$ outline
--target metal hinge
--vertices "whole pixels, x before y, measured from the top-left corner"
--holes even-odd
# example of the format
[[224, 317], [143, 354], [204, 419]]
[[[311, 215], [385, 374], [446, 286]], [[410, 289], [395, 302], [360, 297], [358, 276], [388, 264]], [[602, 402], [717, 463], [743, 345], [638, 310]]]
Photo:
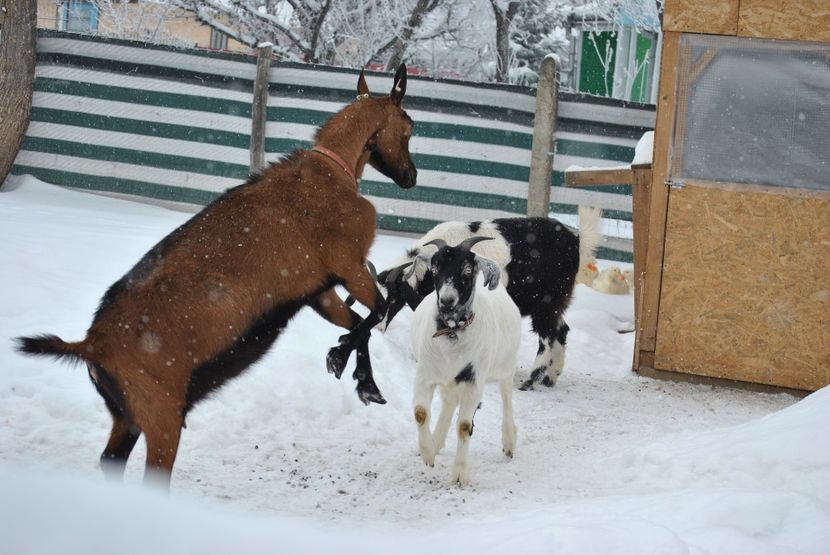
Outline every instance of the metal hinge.
[[681, 189], [685, 187], [685, 186], [684, 182], [680, 181], [674, 181], [670, 179], [666, 179], [668, 180], [665, 180], [664, 185], [672, 189]]

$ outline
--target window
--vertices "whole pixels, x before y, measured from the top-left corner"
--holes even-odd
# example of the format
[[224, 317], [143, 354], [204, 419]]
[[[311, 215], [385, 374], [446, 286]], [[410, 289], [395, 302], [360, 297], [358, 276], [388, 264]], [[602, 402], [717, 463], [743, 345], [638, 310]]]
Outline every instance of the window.
[[672, 181], [687, 179], [830, 190], [830, 44], [794, 42], [697, 35], [684, 35], [681, 40], [677, 114], [672, 155]]
[[598, 31], [584, 30], [582, 34], [580, 54], [579, 80], [578, 91], [603, 96], [611, 96], [613, 91], [613, 79], [617, 45], [617, 33], [613, 31]]
[[73, 32], [91, 34], [95, 33], [97, 29], [98, 9], [93, 2], [77, 0], [71, 0], [62, 6], [62, 30]]
[[210, 42], [210, 48], [217, 49], [226, 50], [228, 46], [228, 36], [220, 32], [215, 29], [211, 29]]
[[652, 79], [654, 72], [654, 61], [656, 52], [657, 38], [655, 33], [642, 30], [640, 31], [632, 27], [626, 27], [621, 33], [618, 49], [617, 62], [615, 66], [614, 97], [637, 102], [649, 102], [651, 97]]
[[657, 41], [656, 33], [631, 27], [621, 27], [615, 30], [609, 27], [604, 30], [582, 29], [578, 54], [578, 75], [577, 88], [581, 92], [639, 102], [650, 102], [651, 97]]

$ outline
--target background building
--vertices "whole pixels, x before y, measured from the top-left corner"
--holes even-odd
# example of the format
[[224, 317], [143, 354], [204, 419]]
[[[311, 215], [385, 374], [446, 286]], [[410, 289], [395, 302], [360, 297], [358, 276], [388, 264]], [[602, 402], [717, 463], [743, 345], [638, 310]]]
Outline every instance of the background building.
[[37, 27], [41, 28], [172, 45], [236, 51], [249, 51], [248, 47], [232, 39], [226, 35], [198, 21], [193, 13], [164, 3], [130, 0], [126, 2], [107, 0], [38, 0]]

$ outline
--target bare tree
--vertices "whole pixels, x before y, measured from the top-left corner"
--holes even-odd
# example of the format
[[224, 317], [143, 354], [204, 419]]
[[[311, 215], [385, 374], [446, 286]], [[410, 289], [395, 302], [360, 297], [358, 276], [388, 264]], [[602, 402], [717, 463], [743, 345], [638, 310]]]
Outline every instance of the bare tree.
[[[591, 20], [618, 23], [624, 18], [638, 27], [653, 27], [664, 0], [237, 0], [153, 0], [139, 3], [147, 5], [140, 18], [143, 31], [130, 30], [135, 21], [116, 21], [101, 33], [145, 40], [170, 42], [157, 22], [159, 16], [186, 10], [203, 23], [243, 44], [254, 47], [263, 42], [272, 42], [276, 54], [284, 59], [356, 67], [372, 61], [393, 69], [403, 61], [439, 75], [468, 79], [518, 82], [529, 85], [535, 83], [537, 66], [545, 56], [553, 52], [565, 54], [571, 37], [566, 31], [565, 19], [572, 14], [582, 14]], [[102, 7], [123, 8], [123, 0], [90, 0]], [[493, 12], [493, 17], [481, 17], [485, 11]]]
[[505, 7], [500, 0], [489, 0], [495, 17], [496, 29], [496, 65], [495, 80], [498, 82], [506, 82], [508, 78], [509, 65], [510, 61], [510, 43], [509, 39], [510, 27], [513, 20], [520, 7], [520, 2], [516, 1], [509, 1]]
[[314, 1], [284, 0], [166, 0], [169, 4], [192, 12], [199, 21], [221, 32], [243, 44], [254, 47], [263, 42], [271, 42], [276, 46], [275, 50], [287, 57], [309, 62], [319, 62], [322, 56], [321, 41], [323, 27], [331, 10], [333, 0]]
[[425, 15], [431, 12], [440, 5], [441, 0], [418, 0], [412, 10], [406, 23], [399, 33], [391, 42], [391, 55], [386, 64], [386, 70], [391, 71], [398, 67], [403, 60], [407, 48], [410, 44], [414, 34], [421, 25]]
[[[166, 28], [166, 24], [182, 12], [173, 5], [162, 2], [138, 2], [134, 0], [127, 2], [120, 0], [87, 0], [87, 3], [93, 4], [97, 11], [97, 28], [93, 30], [97, 35], [134, 40], [184, 46], [192, 45], [192, 42], [177, 36]], [[71, 5], [64, 4], [66, 8], [71, 9]]]

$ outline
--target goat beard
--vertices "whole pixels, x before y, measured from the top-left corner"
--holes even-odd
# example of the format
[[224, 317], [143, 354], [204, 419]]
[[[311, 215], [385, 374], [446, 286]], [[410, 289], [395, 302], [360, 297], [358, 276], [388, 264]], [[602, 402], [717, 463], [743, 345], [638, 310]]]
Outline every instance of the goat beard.
[[473, 320], [474, 315], [470, 307], [465, 305], [466, 306], [458, 307], [446, 315], [440, 311], [438, 312], [439, 319], [444, 326], [450, 329], [464, 328]]

